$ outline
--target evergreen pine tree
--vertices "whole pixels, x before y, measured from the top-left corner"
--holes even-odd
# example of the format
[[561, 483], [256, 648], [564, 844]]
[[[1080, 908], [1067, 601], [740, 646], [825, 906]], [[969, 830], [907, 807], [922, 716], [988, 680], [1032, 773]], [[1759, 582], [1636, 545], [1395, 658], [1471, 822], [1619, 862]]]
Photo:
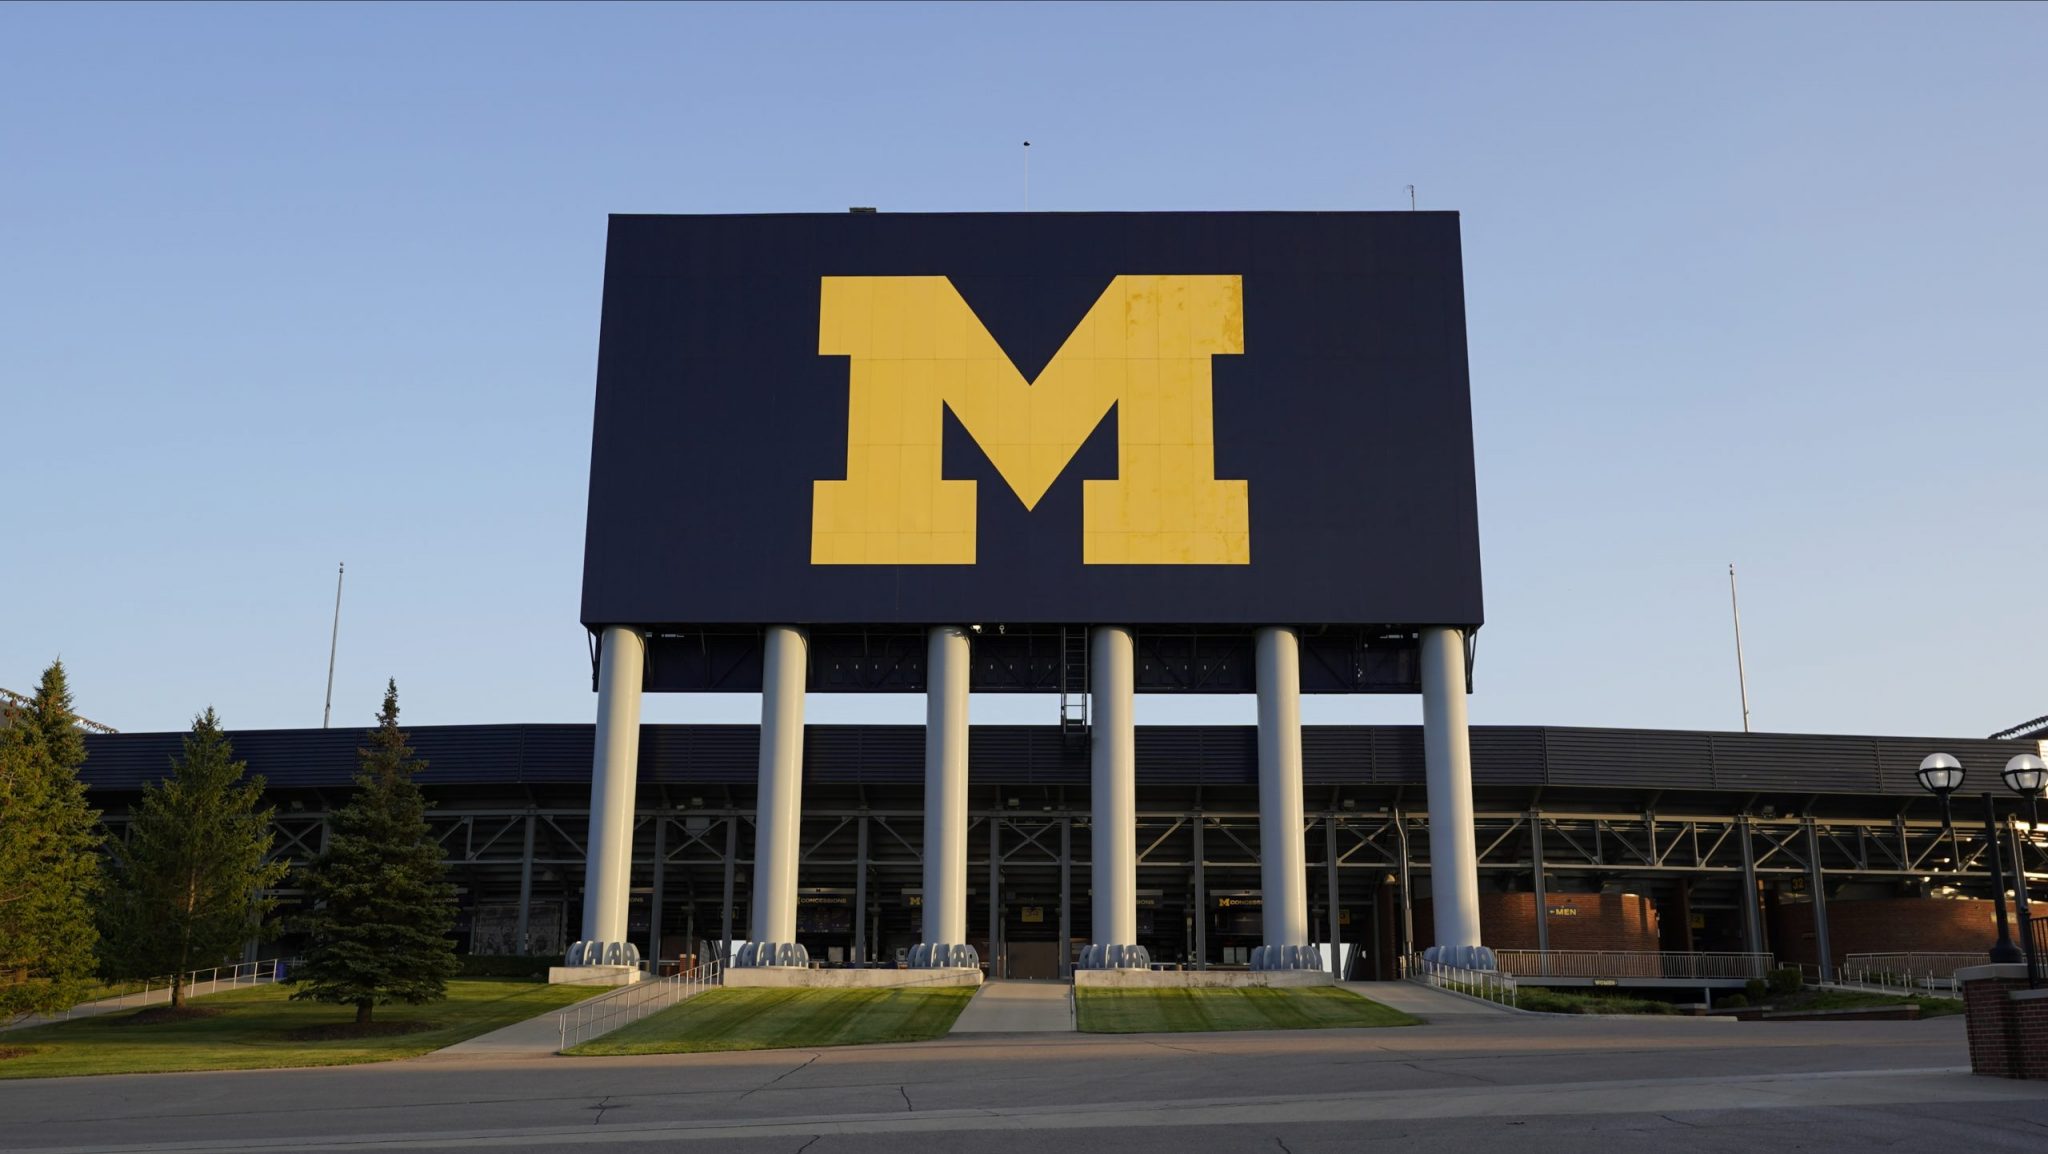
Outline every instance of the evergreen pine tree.
[[173, 974], [173, 1006], [186, 1005], [185, 973], [196, 967], [218, 964], [270, 929], [264, 918], [277, 903], [267, 892], [285, 876], [289, 863], [265, 861], [273, 846], [272, 809], [261, 805], [264, 778], [246, 773], [246, 763], [238, 761], [213, 709], [197, 716], [168, 779], [146, 785], [130, 824], [128, 839], [109, 866], [109, 891], [101, 915], [111, 972], [128, 978]]
[[25, 706], [0, 706], [0, 1017], [68, 1008], [89, 989], [96, 966], [92, 902], [100, 882], [99, 846], [104, 838], [77, 774], [86, 757], [62, 663], [58, 660], [45, 671], [37, 692]]
[[292, 997], [355, 1006], [357, 1023], [370, 1023], [375, 1005], [397, 1002], [417, 1004], [442, 998], [458, 966], [449, 934], [455, 917], [455, 888], [446, 880], [444, 854], [425, 821], [426, 801], [413, 776], [426, 766], [414, 757], [399, 726], [396, 681], [388, 684], [376, 727], [359, 753], [361, 766], [350, 802], [333, 816], [328, 849], [305, 871], [304, 884], [314, 908], [307, 925], [313, 940], [293, 980], [301, 985]]

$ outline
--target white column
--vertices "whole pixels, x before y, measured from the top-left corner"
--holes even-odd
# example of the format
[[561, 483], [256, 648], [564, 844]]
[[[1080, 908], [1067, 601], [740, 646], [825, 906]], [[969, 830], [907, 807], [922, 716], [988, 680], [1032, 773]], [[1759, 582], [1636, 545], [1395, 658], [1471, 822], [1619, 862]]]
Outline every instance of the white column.
[[1094, 943], [1106, 946], [1136, 944], [1136, 863], [1133, 639], [1129, 628], [1102, 625], [1092, 630], [1090, 663], [1091, 727], [1092, 918]]
[[1297, 946], [1309, 943], [1304, 833], [1303, 777], [1300, 714], [1300, 667], [1298, 634], [1288, 627], [1264, 627], [1257, 631], [1256, 649], [1261, 875], [1264, 943], [1268, 946]]
[[801, 804], [801, 774], [807, 639], [795, 626], [771, 626], [765, 631], [762, 715], [759, 750], [755, 858], [751, 907], [751, 937], [755, 942], [790, 943], [796, 940], [795, 925]]
[[584, 896], [583, 941], [609, 944], [626, 940], [644, 657], [644, 640], [632, 629], [614, 626], [602, 632]]
[[1430, 628], [1421, 632], [1421, 670], [1433, 912], [1437, 948], [1481, 946], [1467, 705], [1464, 635], [1455, 628]]
[[922, 934], [925, 943], [953, 946], [966, 942], [969, 695], [971, 649], [967, 630], [956, 626], [936, 626], [928, 631], [923, 867]]

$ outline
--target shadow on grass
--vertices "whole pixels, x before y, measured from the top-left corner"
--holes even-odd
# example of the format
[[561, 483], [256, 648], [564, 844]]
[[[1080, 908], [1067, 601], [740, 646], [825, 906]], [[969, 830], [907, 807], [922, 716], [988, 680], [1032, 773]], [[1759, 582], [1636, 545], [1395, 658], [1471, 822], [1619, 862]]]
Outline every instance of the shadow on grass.
[[825, 1047], [929, 1040], [945, 1035], [975, 992], [974, 987], [915, 987], [890, 989], [727, 988], [711, 990], [567, 1052], [576, 1057]]
[[1337, 987], [1109, 989], [1083, 986], [1076, 989], [1077, 1027], [1083, 1033], [1221, 1032], [1251, 1030], [1371, 1028], [1419, 1025], [1419, 1019]]
[[302, 1031], [326, 1031], [353, 1026], [354, 1007], [289, 1000], [290, 987], [268, 986], [204, 996], [191, 1008], [207, 1012], [170, 1021], [136, 1024], [135, 1019], [161, 1007], [52, 1024], [9, 1033], [0, 1054], [0, 1078], [12, 1078], [356, 1064], [417, 1056], [547, 1012], [602, 991], [513, 980], [466, 979], [449, 982], [447, 1000], [431, 1004], [431, 1021], [392, 1020], [372, 1026], [410, 1027], [400, 1033], [300, 1035]]

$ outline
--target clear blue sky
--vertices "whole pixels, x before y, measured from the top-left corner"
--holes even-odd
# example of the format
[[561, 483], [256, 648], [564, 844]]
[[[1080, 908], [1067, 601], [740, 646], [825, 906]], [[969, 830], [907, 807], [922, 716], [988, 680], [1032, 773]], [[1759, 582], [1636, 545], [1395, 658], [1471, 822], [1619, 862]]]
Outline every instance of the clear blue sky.
[[[2048, 9], [2036, 6], [1511, 6], [147, 7], [6, 5], [0, 26], [0, 685], [26, 689], [49, 657], [64, 656], [86, 713], [127, 730], [179, 727], [209, 703], [236, 729], [319, 724], [336, 560], [350, 565], [335, 701], [340, 724], [367, 725], [385, 676], [398, 677], [409, 723], [585, 721], [594, 713], [577, 595], [606, 213], [1016, 209], [1023, 203], [1020, 141], [1031, 139], [1033, 209], [1399, 209], [1412, 182], [1422, 206], [1463, 212], [1488, 624], [1480, 635], [1475, 722], [1738, 727], [1725, 565], [1740, 564], [1754, 722], [1764, 730], [1978, 735], [2047, 711], [2048, 393]], [[919, 700], [817, 696], [812, 720], [921, 720]], [[752, 720], [754, 698], [650, 698], [648, 720]], [[1315, 700], [1308, 720], [1417, 721], [1414, 698]], [[1146, 698], [1140, 720], [1252, 719], [1249, 700]], [[978, 698], [978, 719], [1053, 721], [1045, 700]]]

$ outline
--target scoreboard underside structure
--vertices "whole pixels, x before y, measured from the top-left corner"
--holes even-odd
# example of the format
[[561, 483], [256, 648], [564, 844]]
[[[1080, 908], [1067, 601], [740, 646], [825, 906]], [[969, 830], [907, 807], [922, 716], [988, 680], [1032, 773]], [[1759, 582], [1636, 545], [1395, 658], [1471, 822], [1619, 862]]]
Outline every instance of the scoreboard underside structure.
[[912, 692], [926, 695], [922, 934], [912, 966], [967, 969], [967, 735], [973, 693], [1057, 694], [1064, 739], [1087, 745], [1090, 767], [1091, 919], [1083, 970], [1149, 970], [1138, 927], [1133, 701], [1136, 692], [1257, 694], [1263, 942], [1250, 960], [1258, 972], [1322, 969], [1308, 914], [1299, 704], [1301, 693], [1418, 693], [1423, 700], [1436, 950], [1459, 963], [1482, 965], [1466, 712], [1473, 636], [1483, 621], [1458, 218], [1450, 212], [614, 216], [608, 237], [583, 595], [598, 705], [583, 932], [571, 964], [631, 963], [627, 924], [640, 702], [644, 692], [760, 692], [762, 700], [751, 926], [734, 963], [756, 971], [802, 971], [808, 961], [797, 937], [805, 695], [812, 692]]

